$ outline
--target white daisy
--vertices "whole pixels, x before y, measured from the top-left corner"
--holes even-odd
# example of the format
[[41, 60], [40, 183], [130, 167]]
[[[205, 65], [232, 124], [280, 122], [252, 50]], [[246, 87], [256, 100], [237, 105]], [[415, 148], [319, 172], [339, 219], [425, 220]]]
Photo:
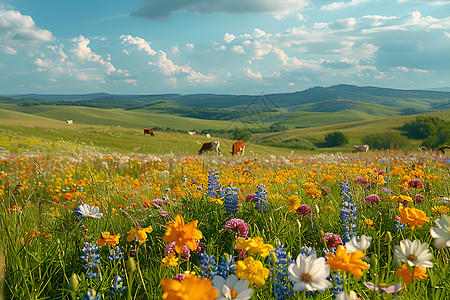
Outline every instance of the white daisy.
[[348, 294], [344, 291], [337, 295], [336, 300], [355, 300], [359, 299], [354, 291], [350, 291], [350, 293]]
[[330, 274], [330, 268], [327, 264], [326, 266], [324, 257], [316, 258], [316, 255], [306, 256], [303, 254], [299, 254], [297, 258], [295, 263], [290, 264], [288, 268], [289, 272], [289, 280], [294, 281], [293, 291], [302, 291], [306, 289], [308, 291], [314, 291], [326, 289], [332, 287], [332, 283], [326, 279]]
[[420, 266], [424, 269], [433, 267], [433, 263], [430, 261], [433, 257], [431, 253], [429, 252], [428, 247], [428, 243], [422, 243], [418, 240], [414, 240], [412, 243], [409, 239], [400, 241], [400, 246], [395, 246], [394, 259], [397, 262], [405, 262], [412, 267], [413, 266]]
[[99, 213], [99, 208], [95, 206], [91, 206], [87, 204], [83, 204], [85, 205], [80, 205], [78, 208], [79, 213], [84, 217], [99, 218], [103, 217], [103, 213]]
[[439, 248], [450, 247], [450, 217], [446, 215], [442, 215], [440, 219], [435, 220], [435, 222], [438, 227], [439, 228], [433, 227], [429, 230], [432, 236], [435, 240], [435, 244], [436, 248]]
[[252, 296], [253, 290], [248, 288], [248, 280], [238, 280], [236, 276], [232, 273], [226, 280], [221, 276], [215, 276], [213, 280], [213, 287], [219, 291], [219, 295], [217, 300], [228, 300], [232, 299], [237, 300], [249, 300]]
[[353, 236], [350, 240], [350, 242], [346, 243], [345, 246], [347, 248], [347, 252], [349, 253], [353, 253], [359, 250], [360, 251], [364, 252], [370, 247], [372, 239], [372, 237], [368, 237], [364, 235], [363, 234], [360, 238]]

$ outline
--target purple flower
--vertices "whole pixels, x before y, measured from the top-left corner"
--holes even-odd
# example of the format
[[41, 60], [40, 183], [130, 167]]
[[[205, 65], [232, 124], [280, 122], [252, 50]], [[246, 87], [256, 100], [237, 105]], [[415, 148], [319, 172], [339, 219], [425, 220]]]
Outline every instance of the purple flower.
[[184, 274], [183, 273], [175, 275], [172, 279], [177, 281], [182, 282], [182, 281], [184, 278]]
[[393, 193], [391, 189], [382, 188], [381, 190], [383, 193], [392, 194]]
[[170, 217], [171, 215], [171, 213], [166, 211], [159, 211], [159, 214], [160, 216], [165, 218], [166, 217]]
[[[331, 233], [325, 233], [324, 235], [325, 243], [327, 244], [328, 248], [331, 248], [336, 249], [338, 245], [340, 245], [342, 244], [342, 240], [339, 235]], [[321, 242], [323, 242], [321, 238]]]
[[416, 194], [415, 197], [415, 203], [420, 204], [424, 203], [423, 202], [424, 196], [419, 194]]
[[372, 194], [365, 197], [365, 202], [369, 203], [370, 205], [374, 205], [379, 203], [380, 199], [380, 197], [379, 196], [375, 194]]
[[160, 199], [155, 199], [153, 200], [152, 201], [152, 205], [157, 206], [155, 207], [160, 207], [164, 204], [164, 200]]
[[256, 196], [256, 194], [250, 194], [246, 196], [246, 201], [249, 202], [254, 201], [254, 200]]
[[357, 182], [359, 182], [363, 184], [368, 184], [368, 180], [365, 178], [361, 176], [357, 176], [355, 180]]
[[381, 290], [386, 292], [389, 293], [393, 293], [398, 291], [402, 289], [401, 283], [396, 284], [388, 286], [374, 286], [376, 285], [370, 282], [364, 282], [363, 284], [368, 288], [372, 290], [379, 291]]
[[304, 205], [300, 205], [297, 209], [297, 215], [300, 217], [305, 217], [311, 214], [311, 209], [308, 205], [302, 204]]
[[423, 184], [421, 180], [417, 178], [416, 178], [414, 179], [413, 179], [408, 182], [408, 186], [412, 188], [423, 188]]
[[[185, 244], [181, 252], [181, 258], [187, 260], [190, 258], [190, 251], [189, 249]], [[166, 256], [170, 253], [174, 252], [175, 251], [174, 246], [175, 248], [175, 242], [173, 242], [168, 244], [167, 244], [164, 251], [165, 256]]]
[[246, 237], [248, 235], [249, 229], [247, 223], [246, 223], [242, 220], [234, 218], [226, 222], [226, 224], [224, 228], [224, 230], [234, 232], [240, 236]]

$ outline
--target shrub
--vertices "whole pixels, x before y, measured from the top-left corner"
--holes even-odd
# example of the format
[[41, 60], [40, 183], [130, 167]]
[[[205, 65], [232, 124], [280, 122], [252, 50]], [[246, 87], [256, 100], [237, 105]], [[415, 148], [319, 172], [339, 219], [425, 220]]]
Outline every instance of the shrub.
[[371, 148], [376, 149], [395, 149], [406, 148], [409, 144], [408, 139], [404, 136], [403, 136], [398, 132], [392, 131], [388, 131], [388, 132], [373, 134], [365, 136], [361, 139], [362, 143], [370, 145]]
[[333, 147], [345, 145], [345, 144], [349, 143], [349, 139], [344, 133], [337, 131], [333, 132], [332, 132], [325, 135], [325, 139], [327, 146]]

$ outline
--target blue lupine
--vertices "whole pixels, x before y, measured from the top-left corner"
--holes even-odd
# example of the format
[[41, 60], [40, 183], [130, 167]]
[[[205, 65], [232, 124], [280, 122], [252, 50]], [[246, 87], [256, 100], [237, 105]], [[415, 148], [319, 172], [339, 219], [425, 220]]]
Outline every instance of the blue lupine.
[[342, 238], [344, 244], [350, 241], [351, 237], [357, 236], [357, 227], [356, 225], [358, 212], [356, 204], [352, 200], [353, 197], [348, 186], [348, 182], [341, 182], [340, 186], [341, 192], [342, 197], [343, 195], [342, 207], [340, 211], [340, 217], [343, 231]]
[[225, 255], [220, 257], [218, 268], [218, 275], [222, 276], [225, 279], [227, 279], [230, 274], [234, 273], [235, 267], [235, 261], [232, 255], [225, 254]]
[[216, 170], [212, 170], [207, 173], [209, 173], [208, 178], [208, 182], [207, 195], [211, 197], [215, 198], [219, 196], [220, 198], [222, 191], [222, 186], [219, 184], [218, 179], [219, 172]]
[[236, 214], [238, 211], [238, 199], [237, 188], [235, 187], [230, 187], [232, 186], [225, 188], [225, 199], [223, 203], [225, 207], [226, 211], [226, 215]]
[[199, 254], [199, 264], [201, 269], [200, 273], [201, 277], [212, 279], [219, 274], [219, 273], [215, 257], [214, 255], [209, 255], [203, 252], [202, 252], [200, 253]]
[[289, 298], [293, 296], [294, 291], [292, 290], [293, 284], [288, 278], [288, 267], [290, 263], [287, 258], [286, 251], [283, 244], [277, 243], [277, 246], [274, 250], [274, 254], [277, 260], [273, 263], [272, 258], [270, 258], [271, 264], [274, 267], [271, 267], [271, 273], [274, 278], [272, 278], [273, 286], [273, 293], [274, 297], [278, 300], [284, 300]]
[[117, 275], [115, 277], [114, 284], [110, 287], [110, 291], [111, 295], [114, 295], [115, 292], [120, 292], [122, 291], [127, 287], [123, 286], [123, 281], [121, 277]]
[[101, 264], [100, 255], [96, 253], [99, 249], [97, 245], [95, 243], [93, 244], [86, 242], [85, 241], [85, 245], [82, 250], [83, 254], [80, 258], [83, 262], [84, 261], [86, 265], [84, 267], [86, 271], [87, 269], [86, 278], [100, 278], [100, 275], [93, 270], [95, 269], [99, 270], [98, 269]]
[[116, 247], [111, 249], [109, 257], [110, 260], [118, 260], [123, 258], [123, 253], [121, 251], [120, 247], [116, 246]]
[[266, 211], [267, 207], [268, 200], [267, 199], [267, 192], [264, 185], [258, 185], [257, 188], [258, 190], [255, 194], [255, 201], [254, 199], [255, 204], [255, 208], [264, 212]]
[[335, 275], [329, 276], [328, 280], [333, 281], [333, 280], [335, 281], [335, 285], [331, 288], [331, 290], [333, 293], [333, 298], [336, 298], [338, 294], [342, 292], [344, 290], [342, 284], [343, 286], [344, 281], [340, 276], [340, 272], [338, 271]]
[[94, 289], [88, 289], [84, 296], [83, 295], [82, 300], [100, 300], [102, 299], [101, 294], [97, 294], [96, 290]]

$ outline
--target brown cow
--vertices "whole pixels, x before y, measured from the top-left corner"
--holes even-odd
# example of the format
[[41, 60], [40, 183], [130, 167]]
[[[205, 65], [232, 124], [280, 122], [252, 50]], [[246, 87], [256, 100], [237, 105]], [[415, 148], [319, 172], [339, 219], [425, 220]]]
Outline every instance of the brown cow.
[[152, 135], [150, 136], [154, 136], [154, 133], [152, 129], [144, 129], [144, 135], [147, 134]]
[[232, 145], [232, 150], [231, 154], [233, 155], [238, 154], [244, 155], [245, 147], [245, 141], [243, 140], [236, 142]]
[[212, 142], [204, 143], [198, 153], [200, 155], [204, 152], [212, 151], [216, 151], [217, 155], [222, 155], [219, 149], [220, 145], [220, 143], [219, 141], [216, 141]]

